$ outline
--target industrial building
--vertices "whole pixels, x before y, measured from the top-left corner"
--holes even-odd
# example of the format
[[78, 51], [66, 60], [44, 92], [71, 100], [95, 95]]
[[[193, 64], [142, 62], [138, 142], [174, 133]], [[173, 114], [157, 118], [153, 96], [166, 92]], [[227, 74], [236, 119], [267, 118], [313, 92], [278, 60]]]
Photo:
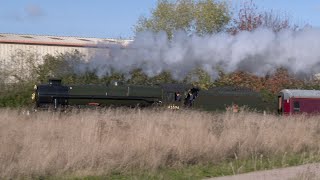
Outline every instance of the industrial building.
[[18, 65], [23, 66], [24, 62], [17, 63], [18, 61], [13, 65], [12, 61], [17, 60], [16, 56], [19, 52], [23, 52], [36, 55], [39, 63], [41, 63], [43, 56], [49, 54], [54, 56], [62, 53], [71, 52], [77, 51], [84, 55], [84, 59], [88, 60], [97, 53], [106, 53], [108, 56], [108, 47], [114, 46], [116, 45], [125, 47], [132, 41], [130, 40], [109, 39], [105, 38], [94, 38], [74, 37], [58, 36], [36, 35], [12, 34], [0, 33], [0, 69], [10, 71], [10, 68], [15, 69]]
[[37, 55], [43, 56], [47, 54], [56, 55], [57, 53], [61, 53], [70, 52], [76, 50], [89, 57], [91, 49], [102, 48], [106, 48], [110, 45], [118, 45], [125, 46], [132, 41], [130, 40], [107, 39], [105, 38], [92, 38], [70, 37], [56, 36], [34, 35], [7, 34], [0, 34], [0, 55], [1, 61], [5, 61], [11, 57], [18, 50], [34, 53], [39, 54]]

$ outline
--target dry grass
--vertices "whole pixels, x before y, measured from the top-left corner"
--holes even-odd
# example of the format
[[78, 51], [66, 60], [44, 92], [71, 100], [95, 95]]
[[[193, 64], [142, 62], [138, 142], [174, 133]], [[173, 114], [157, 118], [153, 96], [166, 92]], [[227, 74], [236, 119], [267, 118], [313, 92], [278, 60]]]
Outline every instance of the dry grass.
[[29, 177], [41, 175], [58, 175], [69, 173], [78, 175], [103, 174], [116, 171], [141, 170], [152, 170], [162, 167], [177, 167], [188, 164], [196, 164], [217, 163], [230, 158], [249, 158], [257, 154], [265, 156], [290, 153], [313, 152], [320, 153], [320, 117], [307, 117], [303, 116], [283, 117], [244, 112], [215, 114], [193, 111], [178, 111], [123, 109], [111, 109], [100, 111], [87, 110], [79, 113], [64, 114], [45, 112], [40, 112], [27, 116], [16, 110], [1, 109], [0, 114], [0, 177]]

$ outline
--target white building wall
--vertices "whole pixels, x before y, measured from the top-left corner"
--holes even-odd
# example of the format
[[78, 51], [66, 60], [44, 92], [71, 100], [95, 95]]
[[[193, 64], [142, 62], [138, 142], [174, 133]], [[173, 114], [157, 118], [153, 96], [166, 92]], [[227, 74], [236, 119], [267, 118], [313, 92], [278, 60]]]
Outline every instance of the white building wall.
[[80, 53], [84, 55], [84, 59], [88, 61], [88, 60], [98, 52], [101, 58], [101, 52], [107, 56], [109, 52], [107, 48], [103, 48], [81, 47], [59, 46], [47, 45], [35, 45], [0, 43], [0, 71], [5, 71], [0, 73], [1, 76], [9, 76], [3, 80], [0, 79], [0, 81], [4, 81], [8, 83], [16, 82], [16, 79], [9, 75], [3, 75], [2, 73], [10, 74], [12, 72], [19, 73], [20, 69], [24, 71], [30, 67], [27, 63], [22, 57], [16, 58], [11, 58], [16, 56], [17, 52], [21, 51], [28, 54], [32, 54], [36, 55], [38, 60], [37, 64], [41, 64], [43, 61], [43, 57], [48, 54], [55, 56], [61, 53], [72, 52], [76, 50], [80, 52]]
[[77, 50], [84, 55], [86, 59], [90, 58], [89, 52], [91, 48], [81, 47], [76, 47], [58, 46], [38, 45], [34, 45], [14, 44], [1, 44], [0, 42], [0, 59], [2, 62], [6, 62], [12, 58], [10, 57], [15, 55], [17, 51], [21, 50], [21, 51], [39, 55], [41, 57], [42, 57], [48, 54], [52, 55], [56, 55], [60, 53], [72, 52], [75, 50]]
[[133, 41], [131, 40], [112, 39], [106, 38], [95, 38], [79, 37], [38, 35], [16, 34], [4, 33], [0, 33], [0, 82], [4, 82], [4, 79], [12, 79], [17, 73], [21, 74], [20, 79], [23, 79], [26, 73], [29, 69], [33, 69], [31, 61], [28, 61], [28, 59], [37, 59], [36, 65], [43, 63], [43, 56], [49, 54], [55, 56], [62, 53], [78, 51], [84, 55], [84, 59], [88, 61], [94, 57], [100, 58], [104, 58], [109, 55], [109, 51], [108, 46], [115, 46], [126, 47]]

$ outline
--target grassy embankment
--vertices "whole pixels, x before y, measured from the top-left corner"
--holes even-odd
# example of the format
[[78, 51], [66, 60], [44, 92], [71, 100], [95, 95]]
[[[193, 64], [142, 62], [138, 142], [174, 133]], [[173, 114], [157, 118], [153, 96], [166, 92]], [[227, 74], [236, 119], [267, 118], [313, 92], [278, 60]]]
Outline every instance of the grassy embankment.
[[0, 109], [0, 179], [10, 179], [47, 179], [138, 179], [195, 179], [240, 173], [264, 169], [283, 167], [320, 161], [320, 117], [309, 117], [305, 116], [283, 117], [246, 112], [235, 113], [210, 113], [194, 111], [179, 111], [124, 109], [110, 109], [98, 111], [89, 110], [64, 114], [45, 112], [40, 112], [29, 115], [17, 110]]

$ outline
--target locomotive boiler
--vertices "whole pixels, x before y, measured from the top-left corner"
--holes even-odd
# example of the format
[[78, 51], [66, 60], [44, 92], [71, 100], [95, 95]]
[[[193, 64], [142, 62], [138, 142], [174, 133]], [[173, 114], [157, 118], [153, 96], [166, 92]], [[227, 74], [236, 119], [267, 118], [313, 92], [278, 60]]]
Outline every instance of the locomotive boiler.
[[244, 106], [254, 109], [259, 110], [265, 109], [266, 104], [260, 94], [247, 88], [233, 87], [216, 87], [205, 90], [186, 84], [162, 84], [150, 86], [126, 85], [118, 82], [114, 82], [109, 84], [93, 85], [63, 85], [60, 79], [50, 79], [47, 84], [36, 85], [32, 97], [36, 108], [56, 108], [79, 107], [96, 106], [100, 107], [113, 106], [143, 107], [150, 106], [163, 106], [170, 109], [191, 108], [201, 109], [211, 111], [220, 110], [224, 110], [228, 107], [235, 105], [239, 107]]
[[111, 106], [109, 105], [118, 106], [133, 106], [137, 105], [142, 106], [148, 106], [153, 104], [157, 104], [161, 103], [162, 95], [162, 90], [157, 87], [127, 86], [121, 85], [117, 82], [107, 85], [63, 85], [60, 79], [50, 79], [48, 84], [35, 85], [34, 92], [32, 95], [32, 98], [35, 104], [36, 108], [47, 108], [51, 107], [56, 109], [56, 108], [72, 106]]

